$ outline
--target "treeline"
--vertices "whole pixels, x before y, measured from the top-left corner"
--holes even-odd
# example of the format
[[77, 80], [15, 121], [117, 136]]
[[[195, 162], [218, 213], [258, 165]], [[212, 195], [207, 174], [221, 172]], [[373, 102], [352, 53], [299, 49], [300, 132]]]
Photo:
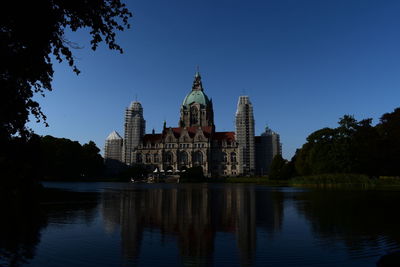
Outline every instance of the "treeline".
[[82, 146], [78, 141], [74, 141], [64, 138], [58, 138], [50, 136], [41, 137], [40, 144], [40, 151], [42, 159], [41, 166], [42, 177], [45, 179], [71, 179], [92, 178], [96, 178], [101, 175], [103, 175], [104, 169], [104, 162], [102, 157], [100, 154], [100, 150], [92, 140]]
[[0, 152], [0, 170], [1, 178], [0, 187], [5, 188], [18, 188], [27, 186], [35, 181], [46, 179], [61, 180], [67, 179], [92, 178], [102, 174], [104, 170], [103, 157], [99, 154], [100, 150], [92, 140], [86, 144], [82, 145], [78, 142], [63, 138], [58, 138], [50, 136], [43, 137], [33, 134], [28, 138], [20, 138], [16, 137], [1, 143], [2, 149]]
[[358, 122], [353, 116], [345, 115], [340, 119], [336, 128], [325, 128], [315, 131], [307, 137], [307, 141], [301, 148], [297, 150], [294, 157], [289, 161], [285, 160], [280, 156], [275, 157], [272, 163], [270, 177], [272, 179], [288, 179], [297, 176], [305, 176], [325, 174], [362, 174], [370, 177], [389, 176], [400, 176], [400, 108], [396, 108], [393, 112], [383, 114], [378, 124], [372, 127], [372, 119], [365, 119]]

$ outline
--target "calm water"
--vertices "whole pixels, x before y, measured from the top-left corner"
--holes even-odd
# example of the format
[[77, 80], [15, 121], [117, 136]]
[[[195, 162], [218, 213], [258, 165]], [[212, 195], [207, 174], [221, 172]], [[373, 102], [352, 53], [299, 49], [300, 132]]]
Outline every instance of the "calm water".
[[71, 202], [59, 202], [42, 205], [39, 212], [28, 211], [2, 219], [0, 234], [0, 266], [75, 266], [235, 266], [374, 266], [380, 256], [400, 248], [400, 219], [397, 213], [400, 200], [400, 192], [380, 191], [331, 191], [268, 187], [249, 185], [205, 184], [158, 184], [86, 183], [46, 183], [45, 186], [76, 191], [88, 196]]

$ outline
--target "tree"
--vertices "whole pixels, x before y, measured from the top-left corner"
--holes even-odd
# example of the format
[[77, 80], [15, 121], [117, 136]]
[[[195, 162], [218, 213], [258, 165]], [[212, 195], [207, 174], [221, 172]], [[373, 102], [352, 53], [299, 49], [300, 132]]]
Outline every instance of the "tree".
[[130, 26], [128, 20], [132, 15], [126, 7], [120, 0], [93, 0], [79, 1], [57, 0], [45, 0], [41, 1], [11, 1], [0, 9], [0, 86], [2, 94], [0, 98], [0, 140], [5, 141], [10, 140], [13, 136], [18, 135], [25, 139], [31, 132], [25, 125], [32, 113], [38, 122], [47, 120], [39, 105], [33, 98], [35, 93], [43, 95], [47, 91], [52, 91], [53, 68], [51, 59], [53, 55], [58, 62], [66, 60], [75, 73], [79, 74], [71, 49], [78, 46], [65, 38], [65, 29], [76, 31], [83, 28], [89, 28], [91, 37], [91, 49], [96, 50], [98, 44], [104, 41], [111, 50], [116, 50], [122, 53], [122, 49], [116, 42], [116, 31], [122, 31]]
[[380, 123], [376, 127], [380, 137], [379, 151], [380, 159], [380, 171], [381, 175], [391, 175], [400, 176], [400, 163], [399, 165], [400, 157], [400, 108], [396, 108], [393, 112], [383, 114], [380, 119]]
[[273, 180], [286, 180], [292, 177], [294, 173], [294, 164], [282, 158], [282, 156], [278, 154], [273, 159], [271, 165], [271, 169], [269, 174], [269, 178]]

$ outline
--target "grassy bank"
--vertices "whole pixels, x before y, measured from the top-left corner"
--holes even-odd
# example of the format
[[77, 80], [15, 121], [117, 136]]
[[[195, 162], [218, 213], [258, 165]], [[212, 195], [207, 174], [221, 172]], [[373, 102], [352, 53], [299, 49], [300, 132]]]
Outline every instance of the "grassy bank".
[[294, 186], [305, 186], [328, 187], [344, 186], [355, 187], [353, 186], [362, 187], [375, 187], [396, 186], [400, 186], [400, 177], [385, 177], [371, 178], [365, 175], [359, 174], [319, 174], [321, 175], [304, 176], [300, 177], [296, 177], [289, 180], [289, 185]]
[[289, 181], [285, 180], [272, 180], [267, 178], [269, 177], [227, 177], [227, 178], [223, 180], [223, 182], [228, 183], [253, 183], [266, 185], [275, 186], [287, 186], [289, 185]]
[[222, 181], [228, 183], [251, 183], [274, 186], [288, 186], [311, 187], [400, 187], [400, 177], [386, 176], [381, 176], [377, 178], [371, 178], [365, 175], [359, 174], [320, 174], [322, 175], [317, 175], [297, 177], [292, 178], [288, 180], [272, 180], [267, 177], [228, 177]]

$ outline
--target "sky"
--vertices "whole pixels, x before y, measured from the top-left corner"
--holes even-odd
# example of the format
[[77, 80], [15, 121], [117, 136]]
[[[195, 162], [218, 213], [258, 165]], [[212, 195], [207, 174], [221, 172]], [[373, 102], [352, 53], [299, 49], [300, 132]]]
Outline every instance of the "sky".
[[281, 136], [284, 157], [290, 159], [305, 142], [309, 134], [324, 127], [336, 127], [339, 118], [346, 114], [354, 115], [356, 119], [372, 118], [375, 125], [382, 115], [400, 106], [400, 1], [340, 0], [278, 0], [274, 1], [198, 0], [137, 0], [125, 1], [134, 15], [130, 22], [132, 28], [117, 34], [117, 42], [125, 49], [123, 54], [109, 50], [103, 43], [95, 52], [90, 49], [90, 38], [86, 29], [76, 32], [67, 31], [66, 38], [82, 47], [73, 51], [81, 74], [77, 76], [66, 63], [54, 63], [53, 91], [46, 93], [46, 97], [35, 96], [47, 117], [48, 127], [33, 121], [28, 124], [37, 134], [68, 138], [83, 143], [93, 140], [101, 150], [108, 134], [115, 130], [123, 136], [124, 111], [135, 98], [142, 103], [148, 134], [154, 128], [157, 133], [161, 131], [164, 119], [171, 128], [178, 125], [180, 104], [190, 91], [196, 66], [199, 66], [205, 92], [213, 100], [216, 131], [234, 131], [234, 118], [239, 95], [248, 95], [254, 107], [255, 131], [258, 136], [267, 125]]

